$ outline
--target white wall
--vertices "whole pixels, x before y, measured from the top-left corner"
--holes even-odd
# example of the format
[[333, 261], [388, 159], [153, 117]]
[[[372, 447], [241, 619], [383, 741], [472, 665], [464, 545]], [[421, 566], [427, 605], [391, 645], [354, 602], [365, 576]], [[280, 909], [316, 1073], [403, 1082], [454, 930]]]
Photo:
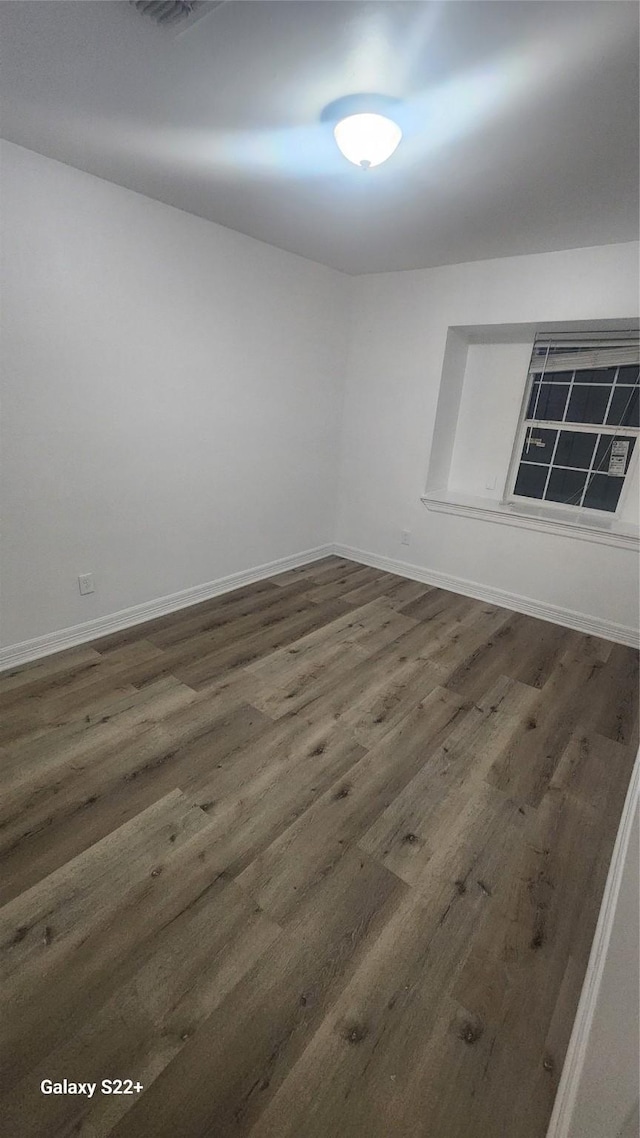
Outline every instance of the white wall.
[[[459, 327], [630, 318], [638, 312], [638, 245], [619, 245], [352, 279], [9, 144], [2, 149], [3, 364], [2, 644], [11, 645], [332, 541], [627, 626], [637, 626], [636, 558], [629, 550], [428, 511], [421, 502], [430, 456], [439, 457], [433, 431], [447, 338]], [[495, 463], [474, 431], [473, 415], [460, 423], [451, 472], [469, 490], [470, 455], [477, 462], [480, 482]], [[502, 368], [519, 368], [528, 349], [505, 344], [491, 346]], [[470, 348], [466, 400], [488, 358]], [[94, 572], [96, 593], [81, 599], [75, 579], [80, 572]], [[494, 445], [510, 453], [513, 429], [502, 426]], [[412, 531], [410, 548], [399, 545], [402, 529]]]
[[[2, 644], [12, 644], [317, 546], [333, 539], [347, 277], [10, 144], [2, 144], [3, 397]], [[94, 572], [96, 593], [80, 598], [76, 578], [80, 572]]]
[[[337, 540], [341, 544], [382, 557], [387, 557], [634, 628], [638, 625], [637, 556], [633, 551], [481, 520], [428, 511], [419, 499], [425, 488], [431, 449], [437, 454], [440, 440], [433, 435], [448, 329], [469, 326], [628, 319], [638, 314], [638, 245], [633, 243], [359, 278], [355, 281], [342, 434], [341, 486]], [[400, 546], [401, 530], [411, 531], [410, 548]], [[615, 588], [602, 589], [603, 583], [615, 581]]]
[[533, 342], [533, 338], [525, 343], [508, 343], [470, 344], [468, 352], [452, 456], [449, 484], [452, 489], [470, 495], [481, 495], [497, 502], [502, 499], [514, 444], [529, 367]]

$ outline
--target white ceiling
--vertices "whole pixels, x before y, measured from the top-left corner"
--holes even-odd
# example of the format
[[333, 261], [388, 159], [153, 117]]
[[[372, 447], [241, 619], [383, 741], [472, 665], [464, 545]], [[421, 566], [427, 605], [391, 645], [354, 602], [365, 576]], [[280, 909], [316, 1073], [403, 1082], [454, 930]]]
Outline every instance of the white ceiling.
[[[638, 236], [638, 7], [632, 2], [437, 0], [427, 3], [398, 0], [230, 0], [178, 35], [156, 26], [123, 0], [6, 0], [0, 5], [2, 134], [10, 140], [262, 240], [351, 273], [415, 268], [498, 256], [632, 240]], [[367, 172], [350, 165], [337, 151], [328, 125], [319, 122], [323, 106], [344, 94], [370, 90], [400, 97], [404, 139], [390, 163]]]

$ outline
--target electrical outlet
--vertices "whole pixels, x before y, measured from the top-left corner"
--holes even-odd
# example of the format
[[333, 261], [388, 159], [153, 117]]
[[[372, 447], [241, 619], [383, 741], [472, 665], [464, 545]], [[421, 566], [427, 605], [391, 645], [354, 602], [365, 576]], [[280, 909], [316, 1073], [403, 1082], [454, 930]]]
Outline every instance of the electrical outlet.
[[411, 535], [410, 531], [401, 531], [401, 544], [405, 546], [410, 546]]
[[86, 574], [82, 574], [78, 576], [78, 581], [79, 591], [81, 595], [87, 595], [92, 593], [95, 591], [94, 587], [93, 576], [90, 572]]

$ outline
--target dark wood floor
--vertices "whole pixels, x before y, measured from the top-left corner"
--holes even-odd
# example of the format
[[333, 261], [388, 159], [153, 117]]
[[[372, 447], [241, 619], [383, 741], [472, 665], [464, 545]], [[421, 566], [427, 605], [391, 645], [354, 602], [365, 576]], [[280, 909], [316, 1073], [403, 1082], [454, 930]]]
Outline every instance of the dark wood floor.
[[[0, 676], [4, 786], [1, 813], [4, 1133], [13, 1138], [111, 1135], [126, 1138], [544, 1138], [572, 1025], [634, 754], [638, 657], [632, 650], [333, 557]], [[145, 1085], [140, 1095], [42, 1095], [41, 1079], [79, 1082], [128, 1077]]]

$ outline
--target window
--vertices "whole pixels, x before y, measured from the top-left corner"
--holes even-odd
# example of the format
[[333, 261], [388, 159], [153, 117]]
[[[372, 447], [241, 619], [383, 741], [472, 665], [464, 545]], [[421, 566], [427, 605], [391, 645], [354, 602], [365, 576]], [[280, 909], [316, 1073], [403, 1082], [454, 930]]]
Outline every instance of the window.
[[510, 499], [543, 501], [556, 505], [616, 513], [636, 445], [639, 423], [640, 357], [638, 336], [607, 335], [602, 333], [597, 336], [561, 336], [535, 339], [521, 423], [516, 445], [510, 489]]

